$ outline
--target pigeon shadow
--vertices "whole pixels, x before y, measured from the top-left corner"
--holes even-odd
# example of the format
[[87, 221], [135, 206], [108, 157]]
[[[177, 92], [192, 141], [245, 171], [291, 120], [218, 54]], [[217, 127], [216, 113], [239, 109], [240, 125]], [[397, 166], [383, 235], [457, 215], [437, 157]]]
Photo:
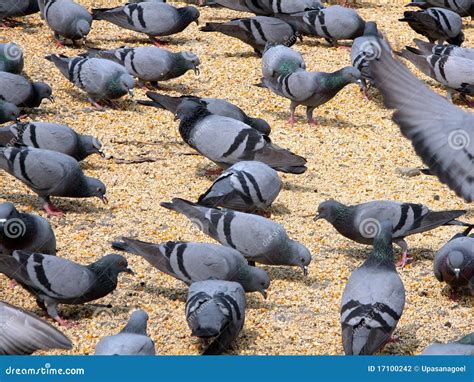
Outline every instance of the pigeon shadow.
[[231, 52], [227, 52], [222, 56], [229, 58], [238, 58], [236, 57], [243, 58], [248, 58], [252, 57], [259, 58], [258, 54], [253, 51], [245, 51], [243, 52], [235, 52], [229, 53]]
[[411, 323], [403, 326], [398, 326], [395, 333], [397, 341], [388, 344], [383, 348], [382, 355], [388, 354], [395, 355], [413, 355], [420, 343], [416, 336], [416, 332], [417, 332], [419, 328], [419, 324], [415, 323]]
[[302, 269], [297, 267], [283, 266], [268, 266], [263, 268], [265, 269], [269, 275], [271, 280], [282, 280], [298, 282], [304, 282], [305, 277], [304, 277]]
[[234, 355], [238, 355], [244, 349], [247, 351], [253, 348], [256, 343], [260, 333], [256, 330], [247, 326], [245, 326], [241, 333], [240, 333], [238, 337], [230, 346], [224, 354]]
[[454, 301], [451, 297], [452, 289], [449, 285], [445, 284], [445, 285], [441, 291], [441, 295], [446, 298], [446, 303], [449, 304], [449, 303], [454, 304], [450, 309], [455, 309], [459, 306], [466, 308], [473, 308], [474, 298], [471, 294], [469, 287], [467, 286], [457, 289], [456, 294], [457, 292], [457, 297]]
[[273, 215], [280, 216], [289, 215], [291, 212], [284, 204], [280, 203], [274, 203], [268, 210], [268, 212], [272, 213]]
[[313, 193], [315, 188], [307, 186], [299, 184], [295, 184], [290, 182], [282, 182], [282, 189], [288, 191], [295, 191], [300, 192]]
[[149, 294], [161, 296], [169, 300], [174, 301], [178, 301], [186, 304], [187, 298], [187, 294], [188, 290], [185, 284], [181, 283], [182, 287], [181, 288], [157, 286], [156, 284], [150, 285], [146, 284], [141, 290]]
[[[82, 92], [75, 88], [69, 88], [64, 91], [73, 98], [78, 101], [80, 108], [82, 105], [82, 112], [95, 112], [100, 113], [104, 112], [108, 110], [117, 111], [128, 111], [141, 112], [139, 105], [136, 101], [124, 98], [116, 99], [112, 101], [115, 107], [111, 107], [105, 106], [103, 110], [97, 109], [93, 107], [88, 99], [86, 93]], [[68, 112], [75, 113], [75, 110], [69, 109]]]

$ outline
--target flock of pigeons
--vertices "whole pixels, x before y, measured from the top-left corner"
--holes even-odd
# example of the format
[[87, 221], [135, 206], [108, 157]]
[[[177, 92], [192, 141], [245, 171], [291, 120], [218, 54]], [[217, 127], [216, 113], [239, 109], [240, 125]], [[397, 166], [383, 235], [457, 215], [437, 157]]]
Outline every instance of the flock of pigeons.
[[[470, 15], [471, 0], [425, 0], [409, 4], [423, 9], [406, 12], [402, 20], [431, 42], [415, 40], [417, 47], [397, 52], [448, 88], [449, 101], [432, 92], [392, 56], [392, 50], [374, 22], [365, 22], [354, 10], [337, 5], [326, 8], [316, 0], [213, 0], [218, 5], [257, 15], [221, 23], [208, 23], [200, 30], [220, 33], [246, 41], [262, 58], [262, 86], [290, 101], [290, 122], [294, 124], [296, 106], [306, 106], [308, 122], [314, 124], [313, 110], [331, 99], [345, 86], [355, 82], [367, 96], [369, 87], [380, 91], [388, 108], [396, 109], [394, 119], [434, 175], [469, 202], [473, 199], [474, 116], [449, 102], [456, 93], [466, 100], [474, 84], [472, 65], [474, 50], [459, 47], [463, 41], [461, 16]], [[204, 354], [220, 354], [226, 351], [245, 325], [246, 293], [258, 292], [265, 296], [271, 281], [267, 272], [254, 264], [297, 266], [306, 276], [312, 255], [304, 245], [290, 238], [282, 226], [265, 217], [265, 211], [278, 196], [282, 184], [277, 171], [301, 175], [306, 170], [305, 159], [271, 142], [268, 122], [249, 116], [237, 106], [221, 99], [192, 96], [173, 97], [149, 91], [140, 104], [167, 110], [180, 120], [179, 131], [184, 142], [225, 170], [196, 203], [178, 198], [160, 205], [184, 215], [219, 244], [174, 242], [155, 244], [124, 237], [112, 243], [113, 248], [143, 257], [153, 267], [189, 285], [185, 316], [193, 335], [203, 339]], [[465, 232], [455, 235], [436, 255], [434, 262], [435, 277], [451, 285], [455, 299], [458, 290], [474, 289], [474, 235], [468, 235], [474, 226], [457, 220], [465, 211], [433, 211], [421, 204], [376, 201], [350, 206], [329, 199], [319, 205], [316, 219], [326, 219], [342, 235], [358, 243], [374, 245], [365, 263], [353, 272], [345, 288], [341, 304], [342, 343], [346, 354], [372, 354], [378, 352], [390, 339], [403, 312], [406, 292], [395, 266], [392, 242], [402, 249], [401, 267], [408, 262], [406, 237], [445, 225], [465, 226]], [[0, 167], [37, 193], [49, 217], [64, 213], [52, 204], [51, 197], [97, 197], [106, 202], [106, 187], [100, 180], [85, 176], [79, 163], [92, 154], [102, 154], [100, 141], [93, 137], [79, 134], [67, 126], [38, 122], [19, 123], [20, 113], [41, 105], [43, 98], [54, 99], [50, 85], [32, 82], [21, 74], [24, 62], [21, 48], [12, 42], [0, 45], [0, 123], [17, 122], [0, 130]], [[87, 266], [56, 256], [56, 238], [47, 218], [18, 211], [11, 202], [0, 203], [0, 272], [29, 291], [49, 317], [66, 326], [57, 309], [59, 304], [79, 305], [102, 298], [116, 289], [120, 273], [133, 273], [123, 255], [110, 254]], [[47, 56], [70, 82], [85, 92], [94, 107], [117, 106], [112, 101], [132, 92], [135, 84], [155, 88], [158, 82], [178, 77], [190, 70], [199, 71], [200, 59], [191, 52], [172, 53], [158, 46], [104, 50], [92, 49], [73, 58], [57, 55]], [[0, 19], [5, 25], [15, 23], [10, 18], [40, 11], [58, 43], [78, 43], [89, 34], [93, 20], [102, 20], [148, 35], [159, 46], [158, 38], [178, 33], [200, 17], [197, 7], [177, 8], [157, 0], [130, 3], [116, 8], [88, 10], [71, 0], [11, 0], [0, 3]], [[71, 349], [71, 341], [47, 322], [21, 309], [0, 301], [0, 354], [28, 354], [41, 349]], [[339, 40], [353, 40], [351, 55], [353, 65], [332, 73], [308, 72], [302, 55], [290, 48], [302, 35], [324, 38], [335, 47]], [[155, 354], [154, 342], [147, 335], [147, 313], [137, 309], [119, 334], [104, 338], [96, 345], [96, 354]], [[430, 345], [423, 354], [474, 354], [474, 332], [453, 343]]]

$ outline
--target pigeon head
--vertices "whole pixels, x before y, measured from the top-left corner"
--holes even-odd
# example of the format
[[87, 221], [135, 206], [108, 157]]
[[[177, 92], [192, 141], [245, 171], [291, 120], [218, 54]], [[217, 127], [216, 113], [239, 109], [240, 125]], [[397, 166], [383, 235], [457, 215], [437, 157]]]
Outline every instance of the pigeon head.
[[73, 28], [74, 33], [73, 39], [76, 40], [83, 38], [88, 35], [91, 29], [91, 26], [89, 22], [85, 19], [82, 18], [77, 20], [74, 27]]
[[344, 214], [344, 213], [348, 207], [341, 203], [334, 200], [329, 200], [321, 203], [318, 207], [318, 211], [314, 219], [315, 221], [320, 219], [324, 219], [333, 224], [340, 216]]
[[103, 257], [94, 263], [90, 266], [93, 270], [101, 276], [104, 275], [109, 277], [113, 280], [117, 278], [118, 274], [122, 273], [126, 273], [134, 275], [134, 272], [128, 267], [128, 263], [125, 257], [117, 254], [110, 254]]
[[147, 324], [149, 317], [147, 313], [140, 309], [132, 313], [128, 322], [121, 332], [126, 333], [130, 333], [142, 335], [147, 335]]
[[83, 196], [93, 196], [97, 197], [103, 201], [107, 205], [108, 201], [105, 195], [106, 193], [106, 187], [103, 182], [102, 182], [98, 179], [90, 177], [86, 177], [87, 193], [88, 194]]
[[457, 36], [446, 40], [449, 44], [455, 45], [457, 46], [461, 46], [465, 39], [465, 36], [463, 32], [461, 31]]
[[348, 83], [356, 83], [360, 84], [361, 82], [361, 75], [360, 71], [356, 68], [350, 66], [342, 69], [342, 74], [343, 78], [345, 78]]
[[133, 90], [135, 85], [135, 82], [132, 76], [127, 73], [123, 74], [122, 74], [119, 80], [119, 85], [121, 86], [122, 90], [126, 92], [133, 98], [134, 94]]
[[459, 280], [460, 273], [463, 268], [464, 260], [464, 255], [459, 251], [454, 250], [450, 252], [449, 253], [446, 260], [448, 268], [453, 272], [457, 280], [458, 278]]
[[175, 119], [185, 120], [190, 118], [195, 119], [199, 119], [200, 116], [204, 116], [208, 114], [207, 106], [206, 102], [196, 99], [186, 99], [178, 106], [175, 115]]
[[19, 212], [16, 209], [13, 203], [9, 202], [5, 202], [0, 204], [0, 219], [9, 219], [14, 218], [19, 216]]
[[20, 111], [17, 106], [11, 103], [7, 102], [1, 102], [0, 100], [0, 121], [6, 121], [4, 122], [10, 121], [19, 122], [20, 112]]
[[199, 25], [199, 21], [200, 13], [198, 9], [192, 6], [186, 6], [188, 7], [183, 7], [178, 9], [182, 22], [184, 25], [188, 25], [189, 23], [194, 22], [198, 25]]
[[268, 273], [263, 269], [251, 266], [240, 267], [239, 278], [241, 284], [246, 292], [255, 292], [257, 291], [261, 293], [266, 300], [267, 295], [266, 290], [270, 285], [270, 279]]
[[43, 99], [47, 99], [51, 101], [52, 102], [54, 102], [54, 98], [52, 94], [52, 88], [47, 84], [43, 82], [36, 82], [32, 84], [35, 95], [35, 97], [38, 102], [38, 107], [39, 105]]
[[289, 240], [288, 244], [288, 248], [289, 252], [288, 253], [290, 260], [288, 265], [297, 266], [303, 269], [305, 277], [308, 273], [308, 266], [312, 259], [311, 253], [305, 246], [298, 242], [293, 240]]
[[268, 136], [271, 132], [271, 128], [269, 124], [264, 120], [260, 118], [252, 118], [247, 121], [247, 124], [263, 134]]
[[195, 54], [191, 52], [187, 51], [180, 53], [180, 57], [181, 56], [183, 61], [184, 69], [190, 70], [194, 70], [195, 74], [198, 75], [200, 74], [199, 65], [200, 65], [200, 61], [199, 57]]
[[80, 144], [79, 145], [81, 153], [79, 158], [75, 158], [79, 161], [82, 160], [88, 156], [92, 154], [98, 154], [104, 157], [104, 155], [101, 149], [102, 145], [98, 139], [92, 136], [88, 135], [79, 135], [79, 140]]
[[365, 36], [372, 36], [377, 37], [381, 37], [383, 36], [379, 33], [376, 22], [370, 21], [365, 24], [364, 35]]
[[229, 319], [223, 312], [215, 300], [206, 300], [199, 305], [194, 311], [189, 314], [187, 318], [188, 324], [192, 332], [192, 335], [201, 338], [211, 338], [217, 336], [225, 327], [228, 323]]

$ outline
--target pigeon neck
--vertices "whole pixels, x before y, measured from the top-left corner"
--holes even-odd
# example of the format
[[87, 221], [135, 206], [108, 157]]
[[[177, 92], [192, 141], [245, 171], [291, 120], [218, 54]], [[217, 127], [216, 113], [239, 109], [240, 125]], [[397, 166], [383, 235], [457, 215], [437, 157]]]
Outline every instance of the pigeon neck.
[[146, 322], [137, 322], [137, 320], [129, 320], [129, 321], [123, 329], [122, 332], [125, 333], [129, 333], [141, 335], [147, 335], [146, 328]]
[[106, 268], [103, 263], [99, 260], [94, 263], [89, 265], [88, 267], [97, 277], [96, 284], [100, 285], [105, 295], [109, 293], [114, 290], [117, 286], [118, 282], [118, 272], [114, 270], [108, 266]]
[[346, 77], [343, 72], [343, 68], [333, 73], [330, 73], [326, 78], [325, 84], [327, 88], [333, 89], [336, 91], [338, 91], [350, 83], [350, 82]]
[[173, 57], [174, 65], [172, 66], [171, 71], [173, 76], [180, 76], [185, 73], [192, 68], [189, 61], [184, 57], [182, 53], [173, 53]]
[[392, 243], [391, 238], [391, 232], [386, 234], [382, 233], [375, 237], [374, 242], [374, 246], [373, 250], [369, 256], [369, 261], [374, 261], [378, 264], [382, 265], [383, 264], [388, 265], [394, 268], [394, 260]]
[[195, 112], [189, 115], [184, 116], [181, 120], [179, 128], [180, 134], [185, 142], [191, 145], [190, 140], [192, 131], [195, 126], [198, 122], [211, 114], [205, 107], [196, 108]]

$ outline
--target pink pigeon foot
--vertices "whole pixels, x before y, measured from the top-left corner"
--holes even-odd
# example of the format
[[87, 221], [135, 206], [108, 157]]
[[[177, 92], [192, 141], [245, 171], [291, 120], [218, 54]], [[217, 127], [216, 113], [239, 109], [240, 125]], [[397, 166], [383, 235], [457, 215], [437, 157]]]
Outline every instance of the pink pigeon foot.
[[43, 207], [47, 213], [48, 217], [55, 216], [61, 217], [65, 213], [60, 209], [56, 207], [51, 203], [49, 202], [47, 202], [43, 204]]
[[315, 119], [314, 118], [310, 118], [309, 120], [308, 118], [308, 124], [310, 125], [317, 126], [317, 123]]
[[413, 261], [413, 257], [408, 257], [408, 255], [406, 251], [402, 253], [402, 257], [400, 261], [396, 263], [398, 267], [404, 268], [409, 261]]
[[58, 316], [52, 318], [57, 322], [58, 322], [60, 326], [62, 326], [66, 328], [70, 328], [74, 326], [76, 326], [76, 324], [69, 323], [69, 322], [63, 319], [58, 315]]
[[9, 283], [9, 287], [10, 289], [14, 289], [17, 285], [17, 282], [13, 279], [11, 279]]
[[296, 119], [293, 114], [288, 120], [287, 122], [292, 126], [296, 123]]
[[209, 169], [205, 171], [205, 176], [212, 176], [221, 175], [223, 171], [223, 169], [219, 168], [215, 168], [213, 169]]
[[450, 292], [450, 299], [453, 301], [457, 301], [459, 297], [458, 294], [458, 292], [456, 288], [452, 288]]

